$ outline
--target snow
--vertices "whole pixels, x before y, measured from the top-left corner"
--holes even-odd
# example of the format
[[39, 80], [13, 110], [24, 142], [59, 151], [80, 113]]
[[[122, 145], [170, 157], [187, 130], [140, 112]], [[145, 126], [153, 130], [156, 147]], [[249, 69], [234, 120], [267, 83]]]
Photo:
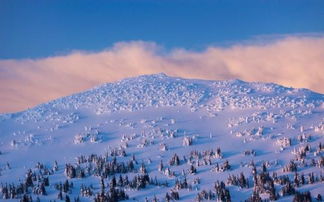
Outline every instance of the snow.
[[[193, 201], [201, 190], [213, 190], [214, 184], [217, 180], [227, 181], [229, 175], [237, 176], [242, 172], [252, 182], [252, 168], [248, 166], [252, 160], [259, 170], [265, 162], [270, 173], [275, 172], [279, 175], [289, 175], [293, 180], [294, 172], [283, 172], [283, 168], [308, 144], [312, 150], [306, 153], [306, 165], [298, 162], [298, 170], [306, 175], [312, 172], [318, 177], [323, 173], [323, 167], [309, 166], [311, 159], [318, 160], [323, 157], [324, 151], [317, 151], [318, 143], [324, 143], [324, 95], [304, 89], [293, 89], [270, 83], [250, 83], [239, 80], [215, 81], [176, 78], [161, 74], [155, 74], [126, 79], [113, 83], [108, 83], [90, 90], [48, 102], [22, 112], [0, 115], [0, 184], [11, 183], [18, 184], [24, 177], [29, 167], [36, 171], [35, 165], [40, 162], [49, 168], [53, 167], [54, 161], [58, 161], [58, 171], [49, 176], [50, 186], [46, 187], [47, 196], [38, 195], [41, 200], [55, 200], [58, 192], [54, 187], [55, 183], [63, 182], [66, 178], [64, 171], [65, 163], [77, 165], [77, 157], [91, 154], [104, 155], [108, 153], [117, 155], [118, 161], [127, 162], [136, 156], [136, 171], [125, 174], [130, 178], [140, 173], [142, 161], [151, 177], [156, 177], [159, 182], [168, 182], [168, 186], [158, 186], [150, 185], [144, 189], [137, 190], [125, 189], [130, 199], [138, 201], [152, 200], [155, 195], [160, 201], [164, 201], [165, 194], [173, 188], [177, 180], [183, 180], [185, 175], [188, 183], [192, 185], [192, 190], [178, 189], [181, 201]], [[81, 178], [68, 179], [75, 185], [69, 197], [79, 196], [81, 183], [87, 186], [92, 185], [95, 193], [100, 193], [100, 178], [92, 175]], [[226, 184], [232, 196], [232, 201], [240, 201], [248, 199], [253, 194], [253, 187], [243, 188], [234, 185]], [[295, 188], [301, 191], [311, 191], [313, 197], [324, 192], [323, 181]], [[169, 166], [169, 161], [175, 153], [180, 157], [180, 165]], [[223, 172], [215, 169], [217, 163], [221, 167], [227, 160], [232, 168]], [[219, 146], [222, 155], [205, 155], [207, 151], [215, 151]], [[193, 152], [198, 154], [191, 162], [184, 160]], [[190, 174], [189, 169], [192, 163], [197, 170], [197, 174]], [[291, 201], [293, 196], [279, 197], [279, 201]], [[93, 197], [80, 197], [81, 201], [93, 201]], [[162, 160], [164, 167], [163, 171], [157, 170]], [[277, 192], [283, 185], [275, 184]], [[109, 184], [111, 176], [104, 180]], [[268, 198], [267, 194], [260, 197]], [[123, 150], [127, 156], [122, 156]], [[33, 198], [38, 197], [32, 193]]]

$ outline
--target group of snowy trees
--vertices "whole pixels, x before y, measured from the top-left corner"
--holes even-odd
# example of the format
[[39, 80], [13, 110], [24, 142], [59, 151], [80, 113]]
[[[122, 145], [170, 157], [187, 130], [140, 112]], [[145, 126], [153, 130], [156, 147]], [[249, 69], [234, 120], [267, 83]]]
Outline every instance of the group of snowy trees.
[[123, 200], [127, 200], [129, 198], [128, 196], [123, 189], [120, 189], [112, 187], [106, 192], [102, 192], [97, 194], [96, 195], [94, 199], [95, 202], [115, 202]]
[[30, 168], [26, 173], [25, 178], [23, 182], [21, 182], [17, 185], [11, 184], [4, 184], [6, 185], [1, 184], [0, 189], [2, 196], [3, 199], [14, 199], [21, 198], [22, 201], [32, 201], [32, 197], [28, 194], [41, 195], [47, 195], [46, 189], [50, 184], [48, 175], [54, 174], [52, 173], [54, 172], [49, 172], [49, 169], [43, 166], [43, 165], [39, 163], [36, 165], [37, 171], [38, 172], [34, 171], [34, 173]]
[[[67, 201], [71, 200], [69, 195], [75, 187], [69, 179], [78, 178], [81, 180], [91, 176], [99, 177], [100, 190], [99, 191], [92, 186], [82, 184], [79, 191], [80, 194], [73, 201], [80, 201], [80, 197], [88, 197], [97, 202], [116, 201], [124, 200], [129, 198], [125, 191], [130, 189], [135, 190], [145, 189], [148, 185], [169, 187], [173, 183], [166, 180], [159, 180], [155, 177], [150, 176], [150, 170], [147, 169], [147, 165], [143, 162], [139, 164], [134, 154], [127, 161], [125, 149], [112, 149], [103, 155], [91, 154], [87, 156], [78, 156], [76, 164], [65, 164], [64, 170], [67, 180], [52, 185], [57, 191], [57, 199]], [[267, 194], [270, 200], [276, 200], [282, 197], [294, 195], [294, 201], [311, 201], [312, 197], [309, 192], [301, 193], [297, 191], [297, 188], [307, 184], [312, 184], [318, 182], [324, 183], [324, 176], [313, 173], [304, 174], [298, 172], [299, 168], [302, 164], [295, 160], [291, 160], [287, 165], [283, 167], [283, 172], [291, 172], [295, 174], [292, 179], [290, 175], [283, 175], [279, 176], [274, 171], [271, 175], [268, 169], [269, 164], [265, 162], [258, 168], [252, 161], [252, 179], [242, 173], [238, 175], [229, 175], [226, 182], [221, 181], [217, 181], [214, 186], [209, 190], [202, 190], [197, 193], [196, 197], [196, 201], [210, 200], [217, 200], [226, 202], [231, 201], [231, 195], [229, 190], [226, 185], [238, 186], [243, 189], [248, 189], [253, 187], [253, 194], [246, 200], [252, 202], [261, 201], [260, 195]], [[176, 152], [169, 160], [168, 167], [164, 166], [162, 160], [158, 166], [158, 170], [164, 173], [173, 180], [175, 180], [174, 186], [165, 195], [163, 200], [167, 201], [178, 200], [181, 198], [178, 191], [183, 188], [193, 192], [193, 186], [200, 183], [199, 177], [193, 181], [189, 182], [187, 178], [187, 174], [196, 174], [199, 166], [206, 165], [212, 165], [211, 171], [224, 172], [232, 168], [228, 160], [220, 160], [224, 157], [219, 147], [213, 150], [198, 151], [194, 150], [180, 158]], [[55, 161], [51, 169], [41, 163], [37, 163], [34, 169], [28, 169], [24, 181], [17, 185], [11, 184], [1, 184], [0, 191], [3, 199], [19, 199], [24, 202], [34, 201], [32, 196], [36, 196], [36, 202], [38, 196], [47, 195], [47, 189], [50, 185], [49, 176], [60, 170], [57, 162]], [[307, 144], [296, 152], [299, 156], [305, 158], [312, 150]], [[180, 173], [176, 173], [170, 170], [173, 166], [177, 166], [187, 163], [187, 169]], [[313, 166], [323, 167], [324, 160], [322, 156], [317, 156], [317, 162], [308, 165]], [[323, 147], [320, 143], [316, 150], [322, 151]], [[128, 175], [130, 173], [135, 173], [131, 179]], [[161, 201], [155, 197], [150, 201]], [[249, 154], [256, 153], [252, 149]], [[321, 199], [321, 194], [315, 198]], [[210, 161], [217, 158], [217, 162]]]

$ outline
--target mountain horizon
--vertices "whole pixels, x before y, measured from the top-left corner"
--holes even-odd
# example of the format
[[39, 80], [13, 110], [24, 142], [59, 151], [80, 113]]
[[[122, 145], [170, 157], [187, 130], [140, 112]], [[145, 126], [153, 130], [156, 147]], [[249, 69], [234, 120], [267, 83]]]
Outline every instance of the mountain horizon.
[[313, 91], [309, 89], [303, 88], [298, 88], [288, 87], [278, 84], [274, 83], [262, 82], [250, 82], [244, 81], [241, 79], [219, 80], [196, 79], [194, 78], [185, 78], [170, 76], [163, 72], [159, 72], [161, 73], [151, 74], [146, 74], [122, 79], [115, 82], [109, 82], [101, 84], [84, 91], [76, 92], [72, 94], [46, 102], [39, 104], [25, 110], [16, 112], [0, 113], [0, 115], [10, 114], [14, 114], [19, 113], [30, 110], [39, 106], [50, 103], [60, 100], [79, 95], [93, 91], [100, 88], [104, 89], [112, 84], [117, 84], [117, 85], [128, 81], [144, 79], [155, 79], [153, 78], [160, 79], [171, 79], [175, 80], [180, 79], [186, 81], [190, 81], [194, 82], [194, 81], [206, 83], [211, 82], [213, 82], [236, 83], [234, 82], [245, 84], [251, 84], [255, 85], [258, 84], [271, 85], [284, 89], [288, 89], [292, 91], [308, 91], [316, 96], [319, 96], [324, 95], [318, 92]]

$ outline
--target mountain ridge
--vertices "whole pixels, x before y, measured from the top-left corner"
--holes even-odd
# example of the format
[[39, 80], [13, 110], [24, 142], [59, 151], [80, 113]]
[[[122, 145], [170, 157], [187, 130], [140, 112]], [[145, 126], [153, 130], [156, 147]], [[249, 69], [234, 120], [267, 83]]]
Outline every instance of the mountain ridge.
[[[86, 101], [84, 101], [84, 97], [90, 96], [100, 98], [95, 94], [102, 94], [102, 96], [105, 96], [105, 99], [109, 99], [109, 95], [107, 94], [111, 88], [128, 88], [132, 85], [139, 83], [147, 82], [147, 85], [157, 86], [163, 81], [169, 84], [175, 83], [180, 81], [185, 85], [180, 87], [187, 87], [191, 85], [200, 85], [195, 87], [201, 87], [202, 90], [210, 91], [216, 88], [222, 88], [234, 91], [235, 93], [236, 87], [246, 87], [251, 88], [248, 90], [259, 90], [261, 93], [267, 91], [274, 94], [281, 94], [284, 92], [289, 93], [286, 95], [293, 94], [297, 95], [301, 92], [311, 100], [320, 100], [324, 98], [324, 95], [307, 89], [299, 88], [291, 88], [282, 86], [274, 83], [254, 82], [246, 82], [238, 79], [226, 80], [214, 80], [192, 79], [186, 79], [178, 77], [171, 77], [162, 72], [157, 74], [142, 75], [140, 76], [127, 78], [114, 82], [107, 83], [99, 85], [87, 90], [59, 98], [53, 100], [48, 102], [37, 105], [36, 106], [20, 112], [0, 114], [0, 116], [9, 116], [16, 115], [40, 108], [46, 107], [48, 106], [53, 107], [53, 105], [62, 104], [65, 102], [70, 103], [74, 102], [73, 99], [80, 100], [83, 96], [83, 104], [87, 105]], [[102, 99], [101, 102], [93, 103], [92, 104], [102, 105], [104, 104]], [[266, 91], [261, 91], [263, 87]], [[81, 104], [74, 103], [79, 106]], [[221, 95], [213, 95], [216, 96], [223, 96]], [[105, 111], [111, 111], [106, 109]]]

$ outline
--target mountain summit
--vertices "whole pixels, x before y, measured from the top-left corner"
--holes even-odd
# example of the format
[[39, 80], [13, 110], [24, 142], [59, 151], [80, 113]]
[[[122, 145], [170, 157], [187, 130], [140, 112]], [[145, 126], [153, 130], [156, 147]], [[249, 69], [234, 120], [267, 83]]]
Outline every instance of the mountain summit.
[[163, 73], [160, 74], [146, 75], [126, 79], [113, 83], [107, 83], [84, 92], [65, 97], [46, 103], [24, 112], [24, 113], [39, 113], [49, 111], [57, 112], [63, 110], [68, 110], [89, 109], [99, 114], [109, 112], [122, 111], [120, 110], [133, 111], [140, 110], [147, 107], [186, 106], [193, 108], [200, 108], [214, 106], [220, 111], [229, 106], [233, 108], [279, 107], [283, 105], [307, 104], [312, 103], [316, 105], [320, 104], [324, 100], [324, 95], [318, 94], [305, 89], [301, 89], [287, 88], [276, 84], [256, 82], [250, 83], [239, 80], [211, 81], [204, 80], [186, 79], [170, 77]]

